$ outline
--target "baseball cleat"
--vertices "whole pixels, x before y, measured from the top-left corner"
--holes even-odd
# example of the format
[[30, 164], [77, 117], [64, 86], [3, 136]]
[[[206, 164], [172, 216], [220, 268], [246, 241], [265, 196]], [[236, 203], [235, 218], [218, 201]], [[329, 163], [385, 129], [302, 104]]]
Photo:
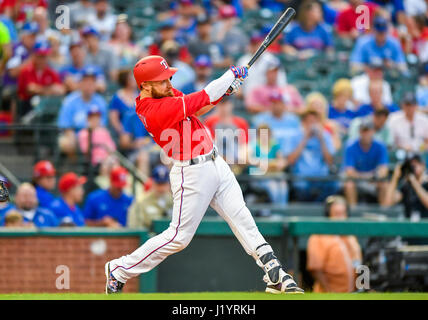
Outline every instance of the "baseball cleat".
[[116, 279], [110, 271], [110, 264], [108, 261], [105, 266], [106, 284], [105, 290], [106, 294], [112, 294], [121, 293], [123, 289], [124, 283], [121, 282]]
[[269, 283], [269, 281], [266, 281], [268, 277], [264, 277], [264, 280], [268, 283], [265, 292], [275, 294], [304, 294], [304, 290], [298, 287], [296, 283], [290, 275], [286, 273], [283, 277], [281, 282], [277, 284]]

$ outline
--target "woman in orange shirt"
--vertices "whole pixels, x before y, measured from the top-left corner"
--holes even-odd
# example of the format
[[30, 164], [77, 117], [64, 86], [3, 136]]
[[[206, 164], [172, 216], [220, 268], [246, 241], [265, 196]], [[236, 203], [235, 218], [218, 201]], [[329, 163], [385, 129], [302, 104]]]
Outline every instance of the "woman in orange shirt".
[[[307, 270], [311, 272], [315, 281], [313, 289], [314, 292], [351, 292], [355, 290], [355, 285], [356, 275], [355, 268], [361, 263], [362, 257], [361, 249], [355, 236], [325, 235], [311, 235], [308, 241], [307, 254]], [[331, 196], [326, 199], [326, 215], [331, 219], [337, 219], [342, 220], [347, 218], [347, 207], [346, 200], [340, 196]]]

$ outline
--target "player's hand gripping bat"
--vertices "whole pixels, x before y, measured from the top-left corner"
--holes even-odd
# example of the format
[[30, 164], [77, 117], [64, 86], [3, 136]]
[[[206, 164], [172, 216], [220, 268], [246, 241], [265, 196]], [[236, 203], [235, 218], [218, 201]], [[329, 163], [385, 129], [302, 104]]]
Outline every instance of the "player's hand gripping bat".
[[[249, 69], [265, 51], [275, 40], [282, 32], [285, 28], [291, 21], [296, 14], [296, 12], [293, 8], [289, 7], [281, 16], [265, 38], [263, 42], [254, 54], [251, 59], [248, 63], [246, 67]], [[230, 87], [227, 92], [231, 92], [234, 88]]]

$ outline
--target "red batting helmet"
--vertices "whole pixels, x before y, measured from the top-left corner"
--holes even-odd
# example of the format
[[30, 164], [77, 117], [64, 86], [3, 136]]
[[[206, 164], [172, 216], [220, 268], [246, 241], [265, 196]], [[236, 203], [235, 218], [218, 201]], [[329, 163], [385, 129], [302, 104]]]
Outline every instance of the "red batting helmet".
[[176, 68], [171, 68], [163, 57], [159, 56], [152, 55], [141, 59], [136, 64], [133, 71], [135, 80], [136, 80], [138, 87], [140, 87], [141, 83], [145, 81], [162, 81], [168, 79], [176, 73], [178, 69]]

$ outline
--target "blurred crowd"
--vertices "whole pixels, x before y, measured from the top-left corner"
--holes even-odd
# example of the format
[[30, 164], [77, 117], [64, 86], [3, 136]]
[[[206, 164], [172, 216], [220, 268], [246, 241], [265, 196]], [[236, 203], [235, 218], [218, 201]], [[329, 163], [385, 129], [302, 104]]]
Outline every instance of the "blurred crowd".
[[[144, 8], [136, 0], [125, 4], [111, 0], [84, 0], [68, 3], [71, 28], [59, 30], [55, 28], [55, 7], [65, 1], [23, 0], [0, 0], [0, 45], [1, 115], [15, 123], [30, 124], [39, 101], [46, 97], [60, 97], [55, 124], [61, 129], [58, 145], [65, 160], [73, 163], [79, 154], [91, 152], [90, 160], [97, 173], [94, 190], [85, 196], [83, 186], [87, 179], [70, 172], [57, 178], [52, 162], [44, 161], [35, 164], [32, 182], [18, 186], [14, 204], [0, 209], [0, 224], [31, 222], [35, 225], [149, 226], [153, 217], [167, 215], [172, 204], [168, 181], [168, 167], [160, 165], [160, 151], [134, 111], [138, 92], [131, 69], [138, 59], [147, 55], [162, 55], [170, 65], [179, 69], [172, 79], [173, 87], [187, 94], [200, 90], [231, 65], [246, 65], [269, 31], [277, 16], [289, 5], [297, 10], [297, 18], [249, 70], [250, 75], [237, 95], [223, 100], [203, 120], [236, 175], [247, 175], [252, 165], [237, 163], [243, 151], [248, 158], [268, 157], [269, 164], [265, 179], [252, 180], [243, 193], [285, 207], [290, 201], [321, 202], [331, 195], [342, 193], [351, 207], [363, 201], [388, 207], [403, 202], [407, 217], [417, 213], [422, 217], [428, 217], [428, 180], [426, 172], [428, 141], [428, 0], [277, 1], [269, 0], [207, 0], [152, 1]], [[294, 79], [299, 65], [307, 73], [318, 60], [331, 72], [346, 67], [345, 74], [328, 83], [329, 73], [319, 79], [319, 88], [306, 93]], [[151, 178], [132, 195], [129, 191], [129, 174], [113, 155], [117, 151], [129, 159], [144, 176]], [[260, 137], [263, 130], [269, 131], [267, 145], [262, 143]], [[339, 49], [339, 43], [350, 45], [347, 55]], [[141, 27], [138, 23], [139, 12], [148, 22]], [[284, 173], [291, 179], [273, 178]], [[390, 83], [390, 75], [395, 75], [395, 84]]]

